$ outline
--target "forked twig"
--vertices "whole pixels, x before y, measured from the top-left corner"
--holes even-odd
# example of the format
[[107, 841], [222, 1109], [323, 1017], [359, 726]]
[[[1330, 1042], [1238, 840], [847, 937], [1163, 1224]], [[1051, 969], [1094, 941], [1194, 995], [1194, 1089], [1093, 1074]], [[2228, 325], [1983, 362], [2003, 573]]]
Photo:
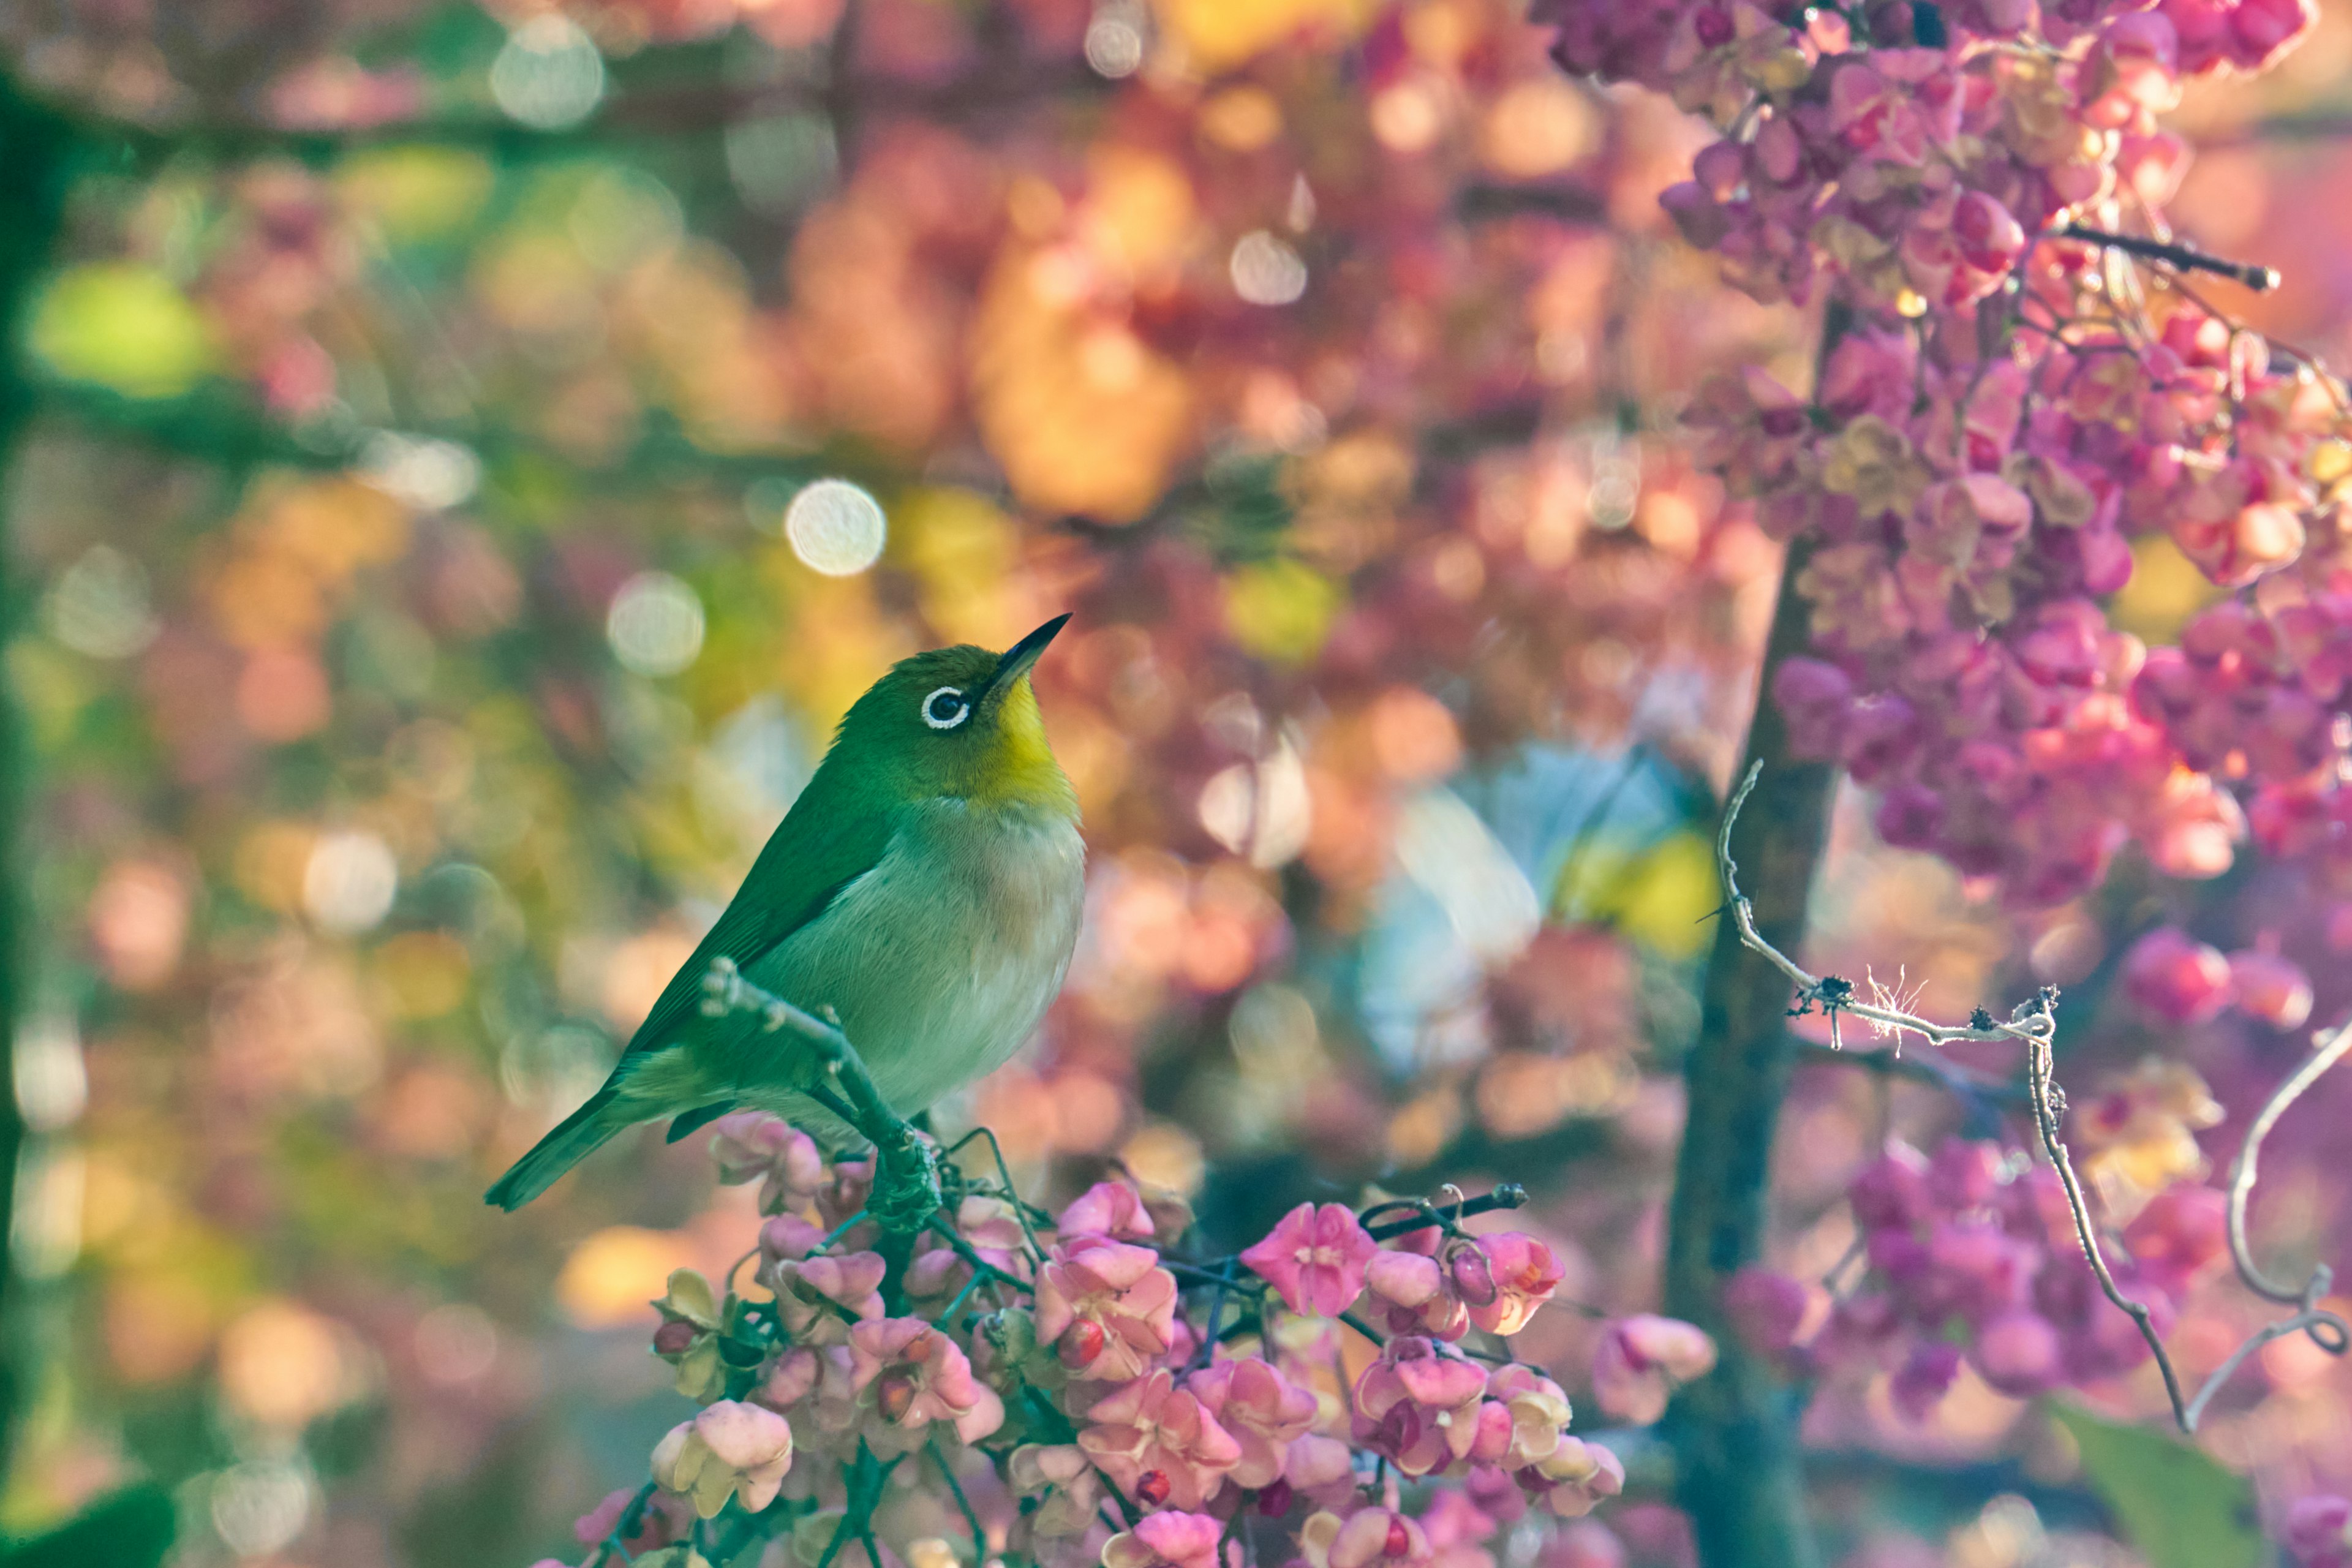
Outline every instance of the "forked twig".
[[2298, 1310], [2255, 1331], [2204, 1381], [2193, 1396], [2185, 1395], [2177, 1369], [2153, 1326], [2149, 1308], [2124, 1293], [2109, 1268], [2061, 1128], [2066, 1100], [2054, 1077], [2055, 990], [2047, 986], [2001, 1021], [1979, 1008], [1966, 1026], [1939, 1024], [1906, 1011], [1858, 1001], [1853, 984], [1836, 976], [1814, 976], [1758, 932], [1748, 900], [1739, 890], [1729, 846], [1734, 824], [1761, 774], [1761, 762], [1751, 767], [1727, 805], [1717, 842], [1717, 859], [1728, 910], [1743, 944], [1779, 968], [1796, 990], [1794, 1014], [1820, 1005], [1832, 1019], [1843, 1012], [1900, 1035], [1907, 1030], [1933, 1046], [1959, 1041], [2013, 1041], [2026, 1045], [2029, 1098], [2043, 1154], [2060, 1178], [2078, 1244], [2107, 1301], [2134, 1320], [2162, 1375], [2176, 1423], [2184, 1433], [2194, 1434], [2210, 1401], [2255, 1352], [2274, 1340], [2300, 1331], [2332, 1355], [2352, 1347], [2352, 1324], [2318, 1303], [2333, 1285], [2333, 1271], [2323, 1263], [2299, 1289], [2279, 1285], [2262, 1272], [2252, 1257], [2245, 1224], [2261, 1145], [2281, 1115], [2352, 1047], [2352, 1021], [2318, 1038], [2313, 1055], [2278, 1088], [2253, 1122], [2233, 1167], [2227, 1215], [2228, 1243], [2237, 1275], [2249, 1289], [2269, 1300], [2295, 1306]]

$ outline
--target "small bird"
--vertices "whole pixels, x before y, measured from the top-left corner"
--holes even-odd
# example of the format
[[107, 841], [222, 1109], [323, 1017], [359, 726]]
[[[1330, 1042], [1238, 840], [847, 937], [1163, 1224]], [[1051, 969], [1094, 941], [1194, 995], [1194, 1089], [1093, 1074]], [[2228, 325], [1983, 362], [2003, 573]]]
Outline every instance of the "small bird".
[[1029, 673], [1069, 616], [1049, 620], [1001, 656], [970, 645], [929, 650], [898, 662], [849, 709], [827, 753], [720, 917], [665, 988], [604, 1086], [490, 1187], [486, 1201], [510, 1211], [531, 1200], [614, 1133], [638, 1122], [672, 1117], [671, 1142], [736, 1109], [761, 1109], [800, 1122], [825, 1143], [846, 1142], [848, 1130], [805, 1094], [819, 1068], [813, 1050], [746, 1013], [705, 1016], [703, 980], [716, 959], [730, 959], [748, 980], [813, 1014], [830, 1007], [891, 1109], [907, 1117], [1003, 1063], [1029, 1036], [1059, 990], [1075, 947], [1084, 899], [1084, 855], [1076, 795], [1047, 742]]

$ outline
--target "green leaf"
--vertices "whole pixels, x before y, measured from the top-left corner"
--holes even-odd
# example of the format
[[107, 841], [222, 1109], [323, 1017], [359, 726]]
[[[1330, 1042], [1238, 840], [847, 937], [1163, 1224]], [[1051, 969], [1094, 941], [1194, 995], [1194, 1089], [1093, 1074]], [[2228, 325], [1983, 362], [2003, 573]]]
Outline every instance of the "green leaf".
[[2153, 1568], [2263, 1568], [2268, 1550], [2257, 1526], [2253, 1489], [2247, 1479], [2226, 1469], [2203, 1452], [2154, 1430], [2108, 1422], [2078, 1408], [2053, 1404], [2051, 1415], [2076, 1444], [2084, 1478], [2105, 1503], [2125, 1539]]
[[110, 1496], [60, 1528], [33, 1539], [0, 1544], [0, 1568], [157, 1568], [172, 1546], [176, 1520], [171, 1497], [152, 1487], [134, 1487]]

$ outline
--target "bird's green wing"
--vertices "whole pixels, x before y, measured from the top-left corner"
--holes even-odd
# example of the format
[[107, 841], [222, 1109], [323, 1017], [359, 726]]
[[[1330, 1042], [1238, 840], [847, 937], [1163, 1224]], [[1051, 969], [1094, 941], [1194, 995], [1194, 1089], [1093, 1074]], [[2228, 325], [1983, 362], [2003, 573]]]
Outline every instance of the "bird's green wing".
[[713, 961], [725, 956], [744, 970], [821, 913], [839, 891], [874, 868], [886, 850], [892, 827], [888, 814], [852, 787], [852, 780], [828, 758], [817, 770], [761, 853], [730, 903], [667, 984], [628, 1045], [626, 1055], [655, 1049], [668, 1042], [680, 1024], [698, 1013], [706, 976]]

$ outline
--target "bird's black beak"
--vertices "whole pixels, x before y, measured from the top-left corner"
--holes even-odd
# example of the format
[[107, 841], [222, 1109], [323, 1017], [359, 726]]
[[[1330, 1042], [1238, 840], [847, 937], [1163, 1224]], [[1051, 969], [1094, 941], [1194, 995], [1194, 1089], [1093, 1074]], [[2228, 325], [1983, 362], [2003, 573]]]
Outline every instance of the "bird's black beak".
[[1048, 621], [1025, 636], [1002, 656], [980, 694], [983, 698], [999, 693], [1026, 674], [1034, 666], [1047, 647], [1072, 616], [1066, 613]]

